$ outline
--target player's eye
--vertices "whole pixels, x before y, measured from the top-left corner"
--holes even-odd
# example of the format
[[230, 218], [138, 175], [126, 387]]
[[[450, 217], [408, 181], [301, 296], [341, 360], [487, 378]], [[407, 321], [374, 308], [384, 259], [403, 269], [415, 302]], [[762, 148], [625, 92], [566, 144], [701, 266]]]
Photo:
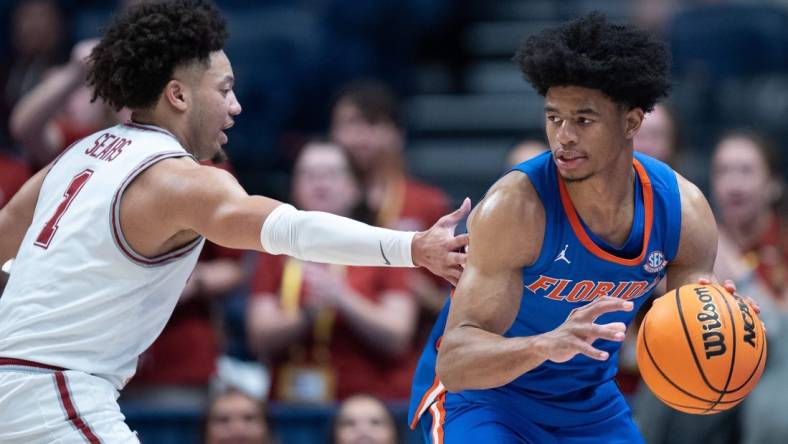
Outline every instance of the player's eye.
[[582, 118], [578, 118], [577, 123], [583, 125], [587, 125], [591, 123], [593, 123], [593, 121], [587, 118], [581, 117]]
[[560, 123], [561, 121], [560, 117], [550, 115], [552, 116], [547, 116], [547, 120], [553, 123]]

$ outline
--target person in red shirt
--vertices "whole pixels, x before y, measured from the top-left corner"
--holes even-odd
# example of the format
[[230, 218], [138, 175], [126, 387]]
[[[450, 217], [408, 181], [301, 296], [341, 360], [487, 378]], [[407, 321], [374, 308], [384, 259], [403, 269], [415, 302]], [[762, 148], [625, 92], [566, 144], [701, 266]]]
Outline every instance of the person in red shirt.
[[[418, 350], [414, 343], [418, 305], [409, 289], [406, 270], [368, 267], [341, 267], [301, 262], [291, 258], [262, 254], [253, 279], [253, 295], [248, 310], [247, 325], [250, 345], [273, 370], [272, 397], [279, 400], [309, 402], [327, 402], [343, 399], [357, 392], [366, 392], [384, 399], [406, 399], [409, 393], [410, 379], [416, 363]], [[306, 145], [298, 158], [293, 176], [292, 197], [295, 204], [305, 210], [319, 210], [346, 216], [359, 215], [354, 210], [362, 201], [358, 178], [349, 159], [341, 148], [330, 142], [313, 142]]]
[[0, 150], [0, 207], [1, 209], [32, 175], [30, 169], [27, 164], [18, 159], [10, 153]]
[[752, 296], [763, 309], [760, 315], [767, 328], [768, 348], [767, 369], [756, 387], [743, 403], [725, 412], [707, 416], [689, 415], [670, 409], [643, 387], [637, 395], [634, 410], [641, 430], [648, 443], [675, 444], [705, 442], [728, 443], [740, 442], [764, 444], [783, 441], [788, 431], [788, 423], [773, 413], [788, 410], [788, 399], [785, 395], [785, 379], [788, 374], [788, 268], [788, 228], [776, 209], [783, 187], [779, 158], [767, 140], [757, 133], [736, 130], [722, 137], [713, 151], [710, 174], [711, 196], [718, 228], [718, 248], [713, 270], [718, 279], [733, 279], [739, 292]]
[[[18, 159], [8, 152], [0, 150], [0, 208], [4, 207], [10, 200], [13, 195], [18, 191], [31, 176], [31, 172], [27, 164]], [[5, 272], [0, 272], [0, 296], [1, 298], [8, 276]]]
[[781, 177], [780, 161], [772, 144], [761, 136], [750, 132], [737, 131], [728, 134], [720, 140], [714, 152], [712, 168], [712, 194], [717, 210], [719, 225], [719, 252], [715, 272], [719, 275], [733, 279], [739, 288], [758, 283], [757, 294], [783, 310], [788, 310], [788, 233], [786, 223], [774, 206], [782, 197], [784, 187]]
[[[406, 170], [403, 155], [405, 143], [405, 125], [397, 98], [383, 83], [367, 80], [350, 83], [340, 90], [332, 110], [331, 125], [331, 135], [348, 153], [361, 170], [363, 184], [366, 191], [366, 201], [373, 215], [372, 224], [379, 226], [402, 230], [422, 230], [437, 221], [449, 208], [449, 197], [441, 190], [409, 175]], [[425, 340], [448, 295], [445, 282], [425, 271], [413, 269], [408, 276], [408, 287], [417, 297], [421, 309], [420, 332], [419, 336]]]
[[125, 109], [115, 113], [102, 99], [93, 100], [93, 90], [87, 86], [86, 79], [88, 58], [99, 39], [88, 39], [77, 43], [72, 49], [69, 62], [48, 70], [38, 84], [18, 100], [12, 109], [9, 119], [10, 132], [12, 137], [24, 150], [32, 165], [38, 168], [45, 166], [71, 144], [102, 128], [114, 125], [130, 118], [130, 112]]
[[740, 291], [749, 293], [764, 308], [761, 318], [767, 327], [768, 351], [766, 370], [758, 384], [741, 406], [741, 442], [760, 444], [783, 442], [788, 434], [788, 424], [783, 413], [788, 409], [788, 397], [785, 389], [788, 378], [788, 222], [784, 208], [780, 208], [785, 186], [779, 153], [773, 143], [760, 134], [746, 131], [733, 131], [722, 138], [716, 147], [713, 155], [711, 180], [713, 201], [718, 215], [719, 243], [715, 272], [718, 276], [733, 279]]

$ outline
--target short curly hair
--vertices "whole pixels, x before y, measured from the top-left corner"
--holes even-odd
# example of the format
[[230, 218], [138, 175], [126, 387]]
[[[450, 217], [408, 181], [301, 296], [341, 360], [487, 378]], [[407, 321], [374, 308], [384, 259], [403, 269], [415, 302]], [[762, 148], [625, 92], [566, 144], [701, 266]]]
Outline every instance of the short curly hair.
[[94, 88], [94, 101], [98, 96], [116, 109], [126, 107], [134, 109], [146, 108], [155, 104], [167, 82], [171, 79], [176, 68], [196, 61], [207, 63], [211, 53], [222, 49], [227, 38], [226, 21], [214, 4], [206, 0], [167, 0], [161, 1], [145, 2], [130, 8], [116, 18], [109, 26], [100, 42], [93, 50], [89, 58], [88, 84]]
[[517, 52], [513, 59], [520, 67], [526, 79], [543, 97], [552, 86], [581, 86], [601, 91], [617, 103], [650, 112], [659, 99], [667, 96], [670, 89], [668, 51], [665, 44], [653, 36], [634, 27], [611, 24], [600, 13], [592, 13], [557, 27], [548, 29], [526, 39]]

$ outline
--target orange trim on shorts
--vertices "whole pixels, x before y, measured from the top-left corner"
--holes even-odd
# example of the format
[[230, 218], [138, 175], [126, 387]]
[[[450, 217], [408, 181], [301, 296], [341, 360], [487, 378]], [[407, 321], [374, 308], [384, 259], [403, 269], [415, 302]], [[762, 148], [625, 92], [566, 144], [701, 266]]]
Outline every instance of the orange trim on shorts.
[[430, 408], [430, 413], [431, 411], [433, 421], [431, 429], [430, 436], [432, 439], [432, 444], [444, 444], [444, 438], [445, 410], [444, 406], [445, 398], [445, 393], [442, 393], [438, 399]]
[[633, 165], [642, 184], [643, 198], [645, 210], [645, 222], [642, 249], [638, 257], [631, 259], [627, 259], [616, 256], [605, 251], [593, 242], [584, 228], [574, 207], [568, 194], [565, 183], [559, 176], [558, 181], [561, 200], [564, 211], [575, 234], [586, 249], [599, 258], [622, 265], [631, 266], [639, 265], [642, 261], [647, 251], [653, 222], [653, 192], [650, 180], [645, 170], [641, 164], [637, 159], [633, 159]]
[[444, 390], [444, 388], [436, 374], [433, 384], [424, 394], [414, 414], [414, 417], [410, 425], [410, 430], [415, 430], [415, 429], [420, 418], [430, 405], [431, 400], [435, 400], [437, 395]]

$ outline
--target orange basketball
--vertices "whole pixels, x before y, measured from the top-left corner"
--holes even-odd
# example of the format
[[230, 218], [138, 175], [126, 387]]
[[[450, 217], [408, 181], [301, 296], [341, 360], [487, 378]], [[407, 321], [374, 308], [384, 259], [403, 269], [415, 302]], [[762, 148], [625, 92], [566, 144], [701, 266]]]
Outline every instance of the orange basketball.
[[675, 409], [692, 414], [714, 414], [730, 408], [741, 402], [755, 386], [763, 371], [767, 354], [766, 340], [760, 319], [742, 299], [732, 295], [719, 285], [686, 285], [655, 300], [653, 306], [647, 313], [639, 330], [637, 341], [637, 361], [642, 378], [657, 398]]

